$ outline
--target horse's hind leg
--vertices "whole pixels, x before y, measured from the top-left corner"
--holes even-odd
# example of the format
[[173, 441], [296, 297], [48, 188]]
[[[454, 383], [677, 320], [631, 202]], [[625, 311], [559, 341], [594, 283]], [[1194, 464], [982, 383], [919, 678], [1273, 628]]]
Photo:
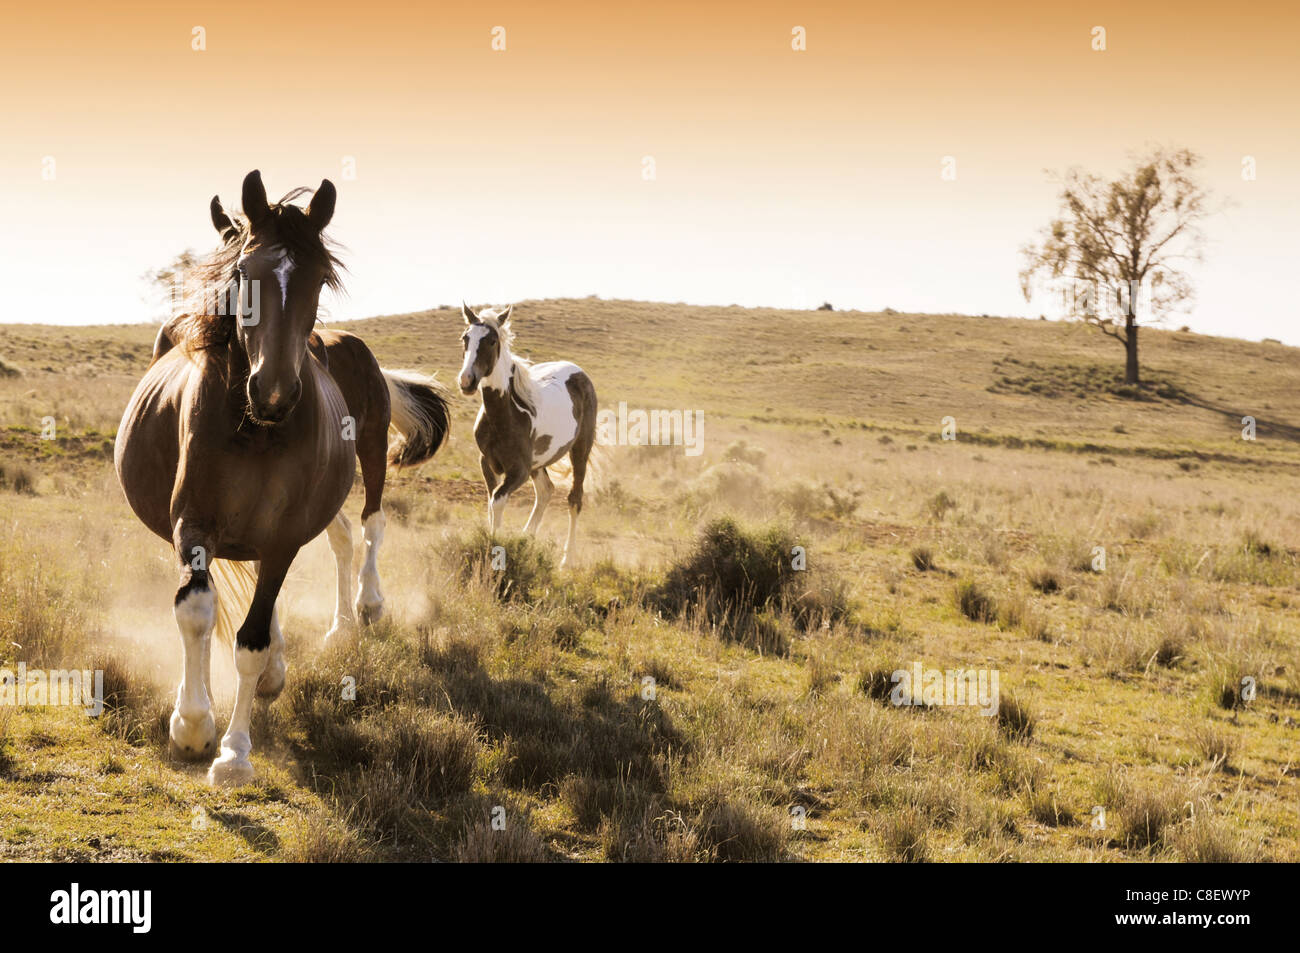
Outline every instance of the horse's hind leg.
[[533, 473], [532, 477], [535, 493], [535, 504], [524, 530], [525, 533], [535, 535], [538, 529], [545, 510], [552, 496], [554, 487], [546, 468], [541, 468]]
[[494, 534], [497, 528], [497, 514], [493, 507], [494, 491], [501, 477], [492, 467], [486, 456], [481, 456], [480, 461], [481, 469], [485, 482], [488, 498], [488, 527], [489, 533]]
[[358, 578], [358, 590], [355, 606], [356, 617], [367, 625], [383, 617], [385, 600], [378, 571], [377, 559], [386, 524], [386, 518], [382, 510], [382, 496], [386, 478], [387, 456], [387, 425], [382, 428], [375, 426], [364, 429], [358, 440], [357, 450], [361, 465], [365, 495], [362, 516], [364, 555]]
[[597, 396], [590, 379], [583, 373], [576, 373], [565, 382], [573, 403], [573, 411], [578, 427], [577, 437], [570, 449], [573, 484], [568, 496], [569, 512], [569, 527], [561, 567], [569, 565], [576, 555], [576, 524], [582, 508], [584, 483], [590, 455], [595, 442], [596, 430]]
[[576, 557], [576, 527], [583, 500], [583, 488], [589, 456], [592, 445], [590, 441], [581, 441], [574, 446], [571, 455], [573, 484], [568, 496], [569, 514], [568, 531], [561, 563], [562, 568], [568, 566]]
[[328, 642], [354, 624], [351, 568], [353, 556], [353, 539], [351, 522], [341, 510], [327, 528], [328, 540], [336, 560], [336, 603], [332, 625], [324, 638]]
[[220, 754], [212, 764], [208, 773], [209, 782], [215, 785], [236, 786], [251, 782], [254, 773], [250, 758], [251, 750], [250, 727], [252, 708], [258, 685], [266, 669], [271, 655], [272, 627], [275, 621], [275, 602], [296, 550], [265, 557], [260, 563], [254, 596], [247, 616], [237, 633], [234, 650], [236, 674], [236, 690], [234, 706], [229, 726], [221, 741]]
[[216, 594], [209, 577], [208, 562], [215, 548], [209, 535], [192, 527], [184, 520], [178, 520], [174, 537], [177, 554], [181, 561], [181, 583], [175, 596], [174, 613], [181, 636], [183, 663], [182, 676], [169, 726], [171, 749], [178, 757], [194, 760], [211, 756], [216, 742], [216, 725], [211, 711], [210, 688], [210, 655], [211, 637], [216, 621]]

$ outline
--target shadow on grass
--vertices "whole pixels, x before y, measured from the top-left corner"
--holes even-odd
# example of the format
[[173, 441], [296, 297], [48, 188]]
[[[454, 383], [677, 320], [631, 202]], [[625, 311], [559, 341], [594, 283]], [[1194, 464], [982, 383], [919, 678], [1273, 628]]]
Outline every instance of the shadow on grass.
[[1260, 417], [1247, 406], [1227, 406], [1191, 392], [1158, 370], [1148, 370], [1144, 381], [1136, 385], [1124, 384], [1122, 369], [1114, 365], [1045, 365], [1008, 357], [994, 361], [995, 381], [986, 388], [991, 393], [1020, 395], [1051, 399], [1092, 399], [1102, 396], [1148, 404], [1181, 404], [1221, 415], [1230, 426], [1240, 429], [1243, 417], [1249, 415], [1256, 419], [1256, 435], [1300, 442], [1300, 427]]
[[271, 855], [278, 853], [280, 846], [280, 840], [272, 830], [244, 814], [232, 812], [214, 812], [208, 814], [211, 818], [242, 839], [253, 849], [261, 853]]
[[[255, 724], [255, 743], [283, 744], [291, 755], [297, 781], [320, 794], [329, 805], [336, 831], [317, 834], [307, 856], [324, 859], [350, 849], [344, 841], [359, 837], [379, 860], [437, 859], [538, 861], [566, 859], [533, 833], [525, 793], [554, 798], [573, 776], [590, 779], [617, 793], [615, 808], [666, 791], [668, 764], [685, 743], [661, 707], [604, 682], [547, 684], [521, 677], [495, 677], [485, 668], [474, 644], [454, 642], [438, 647], [398, 639], [389, 643], [384, 666], [359, 679], [356, 700], [340, 699], [339, 682], [355, 661], [340, 657], [298, 670], [277, 713], [264, 713]], [[509, 816], [508, 836], [493, 838], [498, 812]]]
[[438, 678], [450, 704], [460, 714], [474, 716], [489, 739], [502, 745], [506, 756], [501, 769], [502, 780], [511, 786], [536, 790], [575, 774], [601, 779], [622, 779], [657, 793], [665, 790], [664, 756], [682, 749], [685, 742], [661, 706], [638, 697], [620, 698], [605, 680], [587, 685], [558, 703], [539, 682], [516, 678], [494, 679], [471, 654], [455, 644], [445, 649], [424, 649], [421, 660]]

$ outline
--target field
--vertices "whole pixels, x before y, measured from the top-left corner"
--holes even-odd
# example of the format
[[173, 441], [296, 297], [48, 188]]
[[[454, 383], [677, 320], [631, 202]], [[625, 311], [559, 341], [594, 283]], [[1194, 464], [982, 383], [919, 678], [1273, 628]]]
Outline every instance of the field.
[[[387, 538], [380, 560], [390, 615], [375, 626], [323, 649], [333, 603], [333, 561], [323, 537], [301, 552], [281, 603], [290, 653], [289, 688], [254, 720], [255, 783], [230, 792], [207, 787], [202, 766], [169, 761], [165, 727], [180, 670], [171, 552], [130, 514], [112, 471], [112, 440], [123, 405], [147, 363], [154, 328], [0, 325], [0, 655], [6, 668], [103, 669], [107, 709], [95, 719], [74, 708], [0, 707], [0, 858], [65, 860], [1300, 861], [1300, 350], [1160, 329], [1143, 332], [1144, 386], [1122, 387], [1122, 349], [1080, 325], [966, 316], [752, 310], [585, 299], [520, 302], [514, 312], [522, 355], [576, 360], [594, 378], [603, 406], [703, 412], [702, 454], [676, 447], [607, 446], [580, 525], [577, 568], [556, 569], [565, 521], [558, 492], [536, 543], [484, 534], [486, 508], [471, 428], [478, 401], [456, 396], [451, 444], [422, 468], [389, 475]], [[387, 366], [436, 371], [449, 382], [459, 365], [459, 311], [444, 309], [351, 323]], [[892, 673], [912, 669], [997, 673], [997, 714], [961, 704], [891, 704]], [[234, 693], [229, 649], [214, 646], [214, 686], [222, 728]], [[533, 499], [527, 487], [507, 509], [507, 528], [520, 529]], [[496, 542], [507, 548], [504, 572], [483, 564]], [[799, 546], [807, 569], [786, 565]]]

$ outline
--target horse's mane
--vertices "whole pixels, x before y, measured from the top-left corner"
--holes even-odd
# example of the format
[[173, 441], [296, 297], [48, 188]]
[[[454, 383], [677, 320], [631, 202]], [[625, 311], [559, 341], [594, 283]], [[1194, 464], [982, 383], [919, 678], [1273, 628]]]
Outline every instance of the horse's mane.
[[[229, 305], [237, 299], [230, 287], [238, 281], [236, 265], [251, 236], [252, 228], [245, 215], [231, 215], [232, 229], [227, 231], [223, 243], [215, 252], [191, 266], [183, 276], [186, 300], [182, 315], [169, 326], [174, 344], [191, 351], [203, 350], [226, 343], [233, 333], [235, 316]], [[282, 247], [295, 262], [317, 265], [322, 269], [326, 286], [335, 291], [342, 289], [342, 265], [334, 252], [334, 243], [317, 230], [300, 207], [288, 203], [314, 190], [300, 186], [270, 206], [270, 213], [259, 235], [259, 242]]]
[[507, 355], [512, 362], [510, 377], [511, 392], [521, 407], [532, 416], [536, 415], [537, 403], [536, 392], [533, 380], [529, 371], [532, 362], [515, 354], [513, 350], [515, 335], [512, 327], [508, 324], [502, 325], [500, 318], [506, 309], [485, 308], [479, 314], [479, 318], [497, 331], [502, 343], [502, 354]]

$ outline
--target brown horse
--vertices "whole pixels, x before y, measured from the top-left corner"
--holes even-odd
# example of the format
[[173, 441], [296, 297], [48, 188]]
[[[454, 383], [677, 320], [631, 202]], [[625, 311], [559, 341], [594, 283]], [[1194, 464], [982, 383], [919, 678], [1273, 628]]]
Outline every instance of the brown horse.
[[[322, 234], [335, 208], [336, 189], [325, 179], [305, 209], [289, 203], [307, 190], [297, 190], [270, 205], [258, 171], [243, 180], [243, 219], [227, 215], [215, 197], [209, 210], [223, 244], [197, 271], [197, 307], [163, 327], [155, 342], [153, 361], [126, 408], [114, 447], [117, 473], [131, 507], [150, 530], [172, 543], [181, 572], [174, 610], [182, 641], [183, 673], [169, 727], [173, 751], [194, 760], [212, 755], [216, 739], [209, 680], [210, 639], [220, 616], [230, 618], [240, 600], [238, 580], [256, 575], [250, 603], [235, 636], [236, 695], [232, 718], [208, 777], [212, 783], [239, 784], [251, 780], [249, 724], [254, 695], [274, 699], [285, 685], [283, 642], [274, 605], [298, 549], [325, 530], [337, 558], [339, 595], [332, 634], [351, 621], [350, 574], [352, 548], [350, 524], [342, 512], [360, 457], [365, 493], [362, 521], [366, 553], [355, 611], [365, 621], [379, 616], [384, 605], [375, 562], [383, 533], [382, 492], [388, 463], [405, 466], [430, 458], [442, 444], [448, 427], [447, 405], [436, 382], [413, 374], [382, 371], [366, 344], [351, 334], [314, 330], [321, 288], [339, 286], [338, 263]], [[401, 437], [388, 447], [389, 418]], [[227, 560], [253, 564], [232, 573]]]

